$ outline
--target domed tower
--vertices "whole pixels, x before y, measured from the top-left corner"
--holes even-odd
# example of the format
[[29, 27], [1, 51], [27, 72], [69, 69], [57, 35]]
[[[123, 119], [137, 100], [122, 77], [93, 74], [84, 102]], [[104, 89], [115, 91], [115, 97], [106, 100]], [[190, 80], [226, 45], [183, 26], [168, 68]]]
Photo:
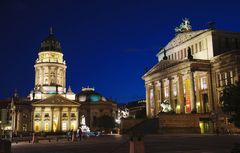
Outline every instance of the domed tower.
[[63, 54], [62, 49], [60, 43], [54, 35], [51, 27], [50, 29], [49, 36], [41, 42], [41, 44], [40, 48], [38, 52], [38, 57], [36, 61], [34, 66], [35, 68], [35, 86], [33, 91], [31, 92], [30, 97], [32, 99], [43, 99], [48, 97], [52, 95], [53, 94], [60, 94], [65, 96], [66, 92], [66, 68], [67, 68], [65, 60], [63, 58]]

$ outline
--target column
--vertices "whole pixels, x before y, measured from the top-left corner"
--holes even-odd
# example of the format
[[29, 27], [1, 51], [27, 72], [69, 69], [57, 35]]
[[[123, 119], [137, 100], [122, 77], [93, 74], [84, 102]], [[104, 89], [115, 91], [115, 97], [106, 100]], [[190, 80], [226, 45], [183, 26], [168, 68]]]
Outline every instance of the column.
[[66, 69], [63, 69], [63, 88], [67, 87], [66, 86]]
[[180, 113], [184, 113], [185, 112], [184, 107], [184, 95], [183, 80], [182, 75], [183, 77], [183, 75], [179, 73], [178, 76], [178, 95], [177, 93], [178, 97], [178, 104], [180, 107]]
[[162, 103], [165, 99], [164, 94], [164, 81], [162, 80], [160, 80], [161, 89], [160, 93], [161, 97], [161, 101]]
[[41, 67], [41, 85], [45, 84], [44, 83], [44, 69], [45, 68]]
[[172, 82], [173, 78], [171, 77], [168, 78], [169, 84], [169, 101], [172, 109], [175, 111], [175, 105], [173, 99], [173, 95], [172, 86]]
[[194, 76], [194, 72], [193, 71], [189, 71], [190, 85], [190, 94], [191, 106], [191, 110], [194, 114], [196, 111], [196, 106], [195, 91]]
[[60, 126], [60, 131], [62, 131], [62, 108], [59, 108], [59, 112], [60, 114], [59, 118], [60, 124], [59, 122]]
[[145, 84], [146, 92], [146, 113], [147, 117], [151, 118], [149, 117], [151, 117], [150, 106], [150, 99], [149, 94], [150, 96], [149, 91], [149, 85], [147, 84]]
[[53, 126], [54, 112], [54, 107], [51, 107], [51, 130], [53, 133]]
[[152, 116], [154, 117], [156, 114], [156, 96], [155, 91], [156, 93], [155, 87], [155, 83], [153, 82], [150, 84], [152, 85], [153, 99], [153, 104], [150, 105], [154, 105], [150, 107], [153, 107], [150, 109], [153, 109], [153, 113]]
[[160, 112], [161, 108], [160, 107], [160, 101], [161, 103], [160, 98], [160, 93], [159, 95], [160, 88], [160, 84], [158, 80], [156, 83], [155, 81], [155, 101], [156, 115]]
[[38, 75], [37, 72], [37, 68], [35, 66], [35, 87], [38, 83], [37, 82]]
[[44, 124], [44, 107], [41, 107], [41, 121], [40, 130], [38, 131], [45, 131]]
[[71, 130], [71, 123], [70, 120], [71, 122], [70, 117], [70, 108], [68, 108], [68, 130]]
[[207, 87], [208, 85], [208, 96], [209, 110], [210, 112], [215, 110], [217, 107], [214, 106], [213, 99], [213, 92], [212, 83], [212, 79], [211, 72], [207, 72], [207, 76], [208, 82]]
[[200, 87], [199, 80], [199, 76], [200, 75], [196, 74], [195, 81], [196, 93], [195, 91], [196, 95], [196, 108], [199, 107], [200, 110], [199, 111], [195, 110], [198, 112], [196, 113], [202, 113], [203, 108], [202, 110], [203, 105], [200, 100], [200, 90], [199, 92]]

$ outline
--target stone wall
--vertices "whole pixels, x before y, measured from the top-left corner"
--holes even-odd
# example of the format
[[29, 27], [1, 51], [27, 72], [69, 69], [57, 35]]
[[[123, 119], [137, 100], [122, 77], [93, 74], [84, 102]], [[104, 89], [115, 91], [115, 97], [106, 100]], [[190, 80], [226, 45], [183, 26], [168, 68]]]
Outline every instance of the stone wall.
[[120, 125], [121, 131], [122, 133], [127, 130], [130, 129], [135, 126], [143, 122], [145, 119], [134, 119], [130, 118], [132, 119], [121, 119], [121, 124]]
[[158, 131], [160, 133], [196, 133], [200, 133], [199, 120], [200, 117], [207, 117], [206, 115], [196, 114], [160, 114], [159, 117], [159, 127], [160, 127]]

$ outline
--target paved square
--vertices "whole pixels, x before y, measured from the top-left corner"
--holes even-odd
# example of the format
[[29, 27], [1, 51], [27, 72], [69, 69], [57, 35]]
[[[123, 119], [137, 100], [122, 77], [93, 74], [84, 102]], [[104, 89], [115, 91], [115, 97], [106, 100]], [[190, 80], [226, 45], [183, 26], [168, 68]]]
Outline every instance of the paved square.
[[[240, 136], [231, 136], [201, 135], [146, 135], [144, 139], [146, 153], [230, 153], [231, 150], [236, 142], [240, 142]], [[23, 143], [13, 144], [12, 149], [13, 153], [129, 153], [129, 147], [128, 136], [113, 135], [111, 136], [102, 136], [81, 141], [82, 142], [72, 142], [64, 141], [56, 142], [40, 141], [40, 143], [35, 144]]]

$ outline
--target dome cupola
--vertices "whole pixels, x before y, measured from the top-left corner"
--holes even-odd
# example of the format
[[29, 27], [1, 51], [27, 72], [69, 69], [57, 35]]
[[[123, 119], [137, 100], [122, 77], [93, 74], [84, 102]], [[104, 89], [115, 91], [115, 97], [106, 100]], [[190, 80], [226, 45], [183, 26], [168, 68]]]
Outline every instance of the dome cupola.
[[41, 42], [41, 46], [39, 52], [50, 51], [61, 52], [62, 54], [62, 50], [60, 42], [59, 42], [53, 33], [53, 31], [51, 27], [49, 31], [49, 36], [46, 38]]

